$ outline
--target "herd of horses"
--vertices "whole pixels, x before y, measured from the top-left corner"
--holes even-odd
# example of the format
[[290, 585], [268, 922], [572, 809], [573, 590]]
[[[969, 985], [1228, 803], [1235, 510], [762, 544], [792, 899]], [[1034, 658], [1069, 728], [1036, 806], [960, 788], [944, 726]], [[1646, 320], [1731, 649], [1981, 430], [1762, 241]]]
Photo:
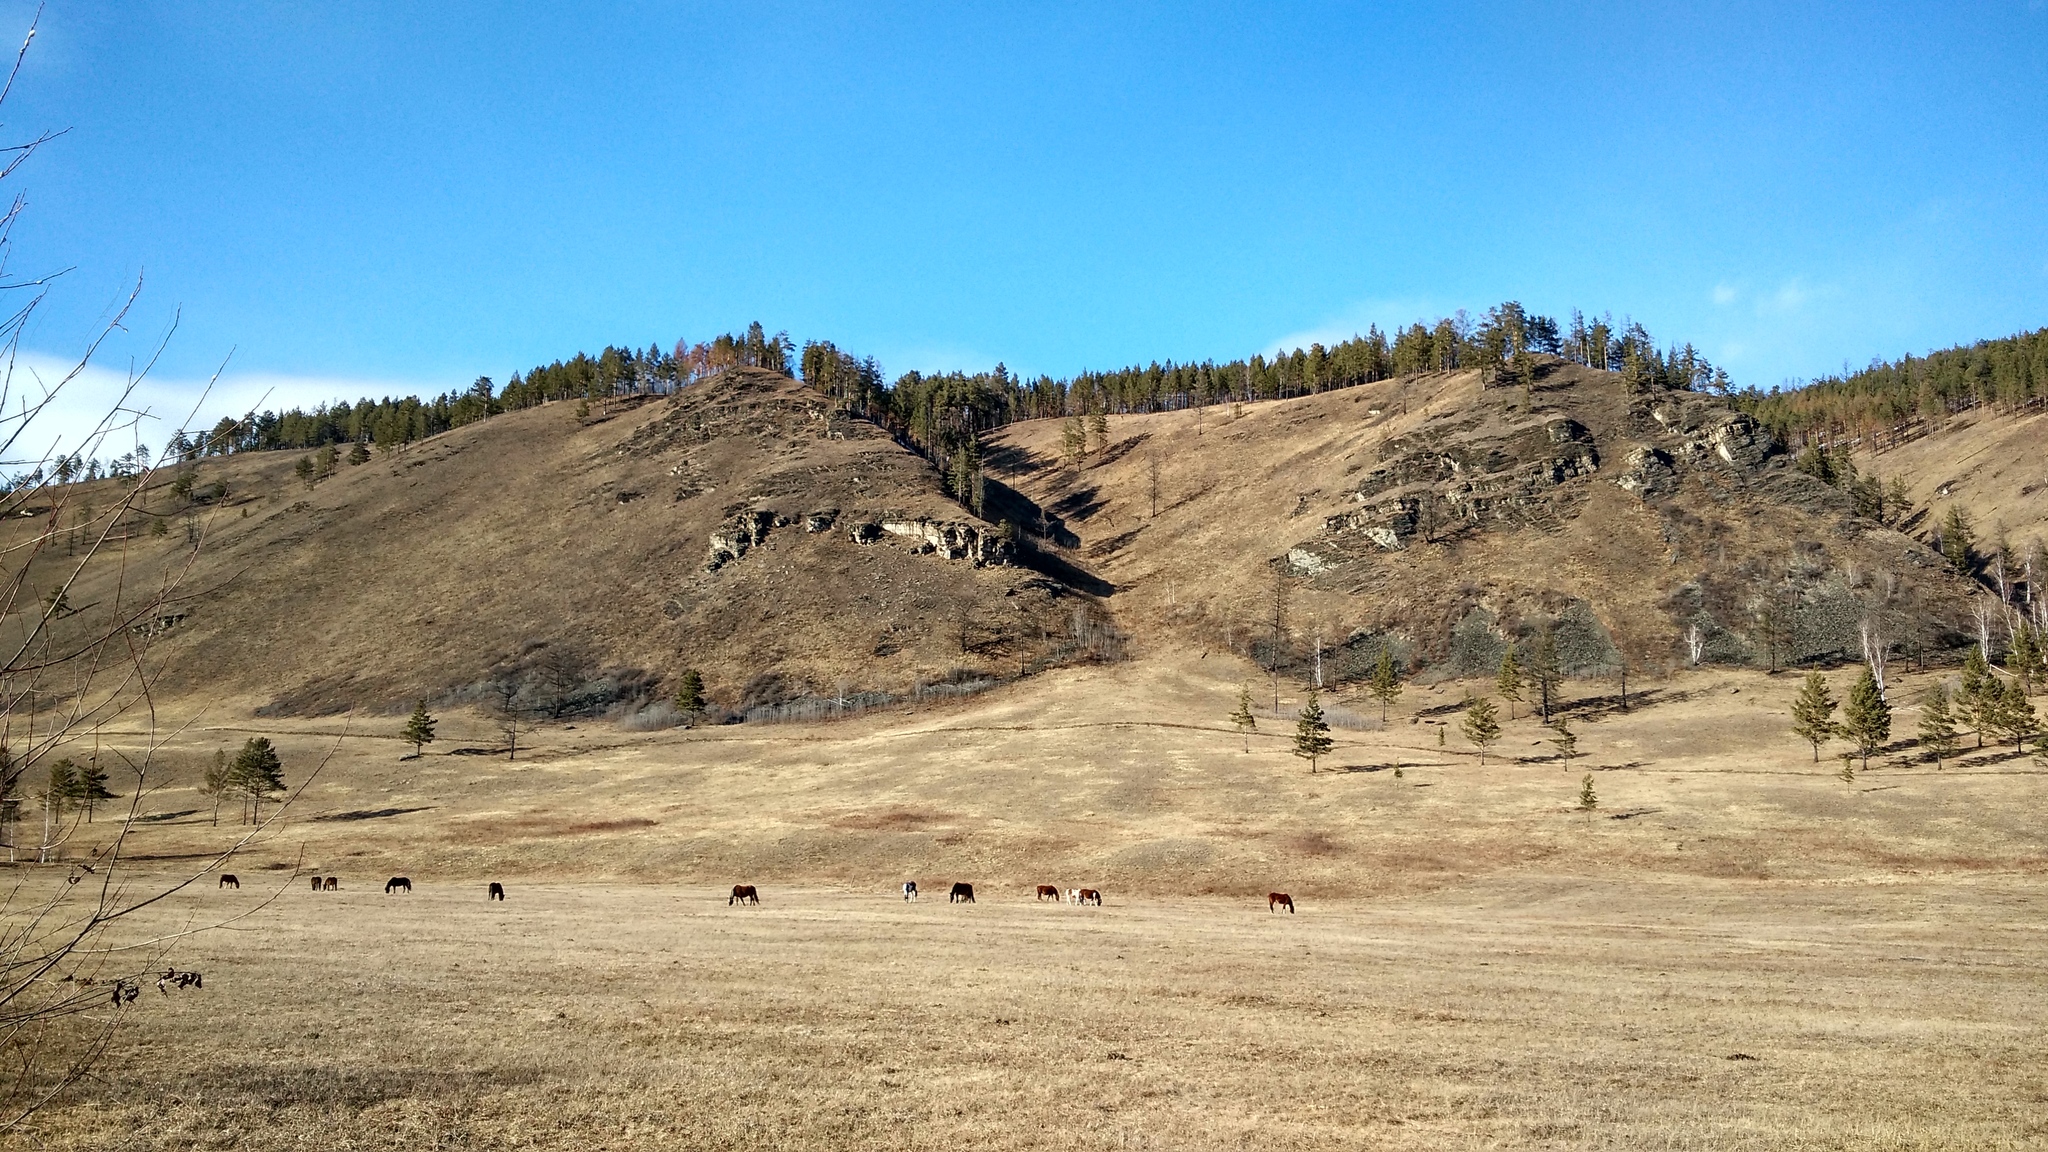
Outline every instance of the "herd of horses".
[[[1039, 903], [1049, 899], [1057, 903], [1102, 906], [1102, 892], [1091, 888], [1071, 888], [1063, 892], [1057, 885], [1036, 885], [1035, 898]], [[757, 888], [750, 884], [735, 884], [730, 892], [728, 906], [761, 904]], [[951, 885], [948, 895], [949, 903], [975, 903], [975, 895], [972, 883], [956, 882]], [[1291, 915], [1296, 911], [1290, 894], [1271, 891], [1268, 895], [1269, 913], [1285, 906]], [[331, 875], [310, 877], [311, 891], [339, 891], [339, 878]], [[397, 892], [410, 894], [413, 884], [408, 876], [392, 876], [383, 889], [387, 895]], [[916, 881], [908, 880], [902, 883], [902, 896], [905, 901], [915, 901], [920, 893]], [[487, 900], [503, 901], [506, 897], [502, 882], [488, 882]], [[219, 878], [219, 888], [241, 888], [236, 874], [224, 873]]]

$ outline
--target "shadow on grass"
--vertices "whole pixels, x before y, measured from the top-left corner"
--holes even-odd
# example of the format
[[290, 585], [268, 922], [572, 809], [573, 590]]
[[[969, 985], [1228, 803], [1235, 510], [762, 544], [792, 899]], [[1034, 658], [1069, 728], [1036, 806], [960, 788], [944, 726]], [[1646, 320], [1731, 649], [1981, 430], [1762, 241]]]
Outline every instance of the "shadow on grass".
[[311, 820], [318, 822], [348, 822], [387, 818], [423, 811], [431, 810], [433, 806], [355, 810], [315, 816]]

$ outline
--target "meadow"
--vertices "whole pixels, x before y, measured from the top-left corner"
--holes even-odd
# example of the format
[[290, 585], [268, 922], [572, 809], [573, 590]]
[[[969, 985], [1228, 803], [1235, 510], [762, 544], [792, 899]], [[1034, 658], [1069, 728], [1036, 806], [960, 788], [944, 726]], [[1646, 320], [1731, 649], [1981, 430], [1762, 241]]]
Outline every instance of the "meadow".
[[[299, 795], [282, 824], [234, 860], [240, 891], [204, 884], [122, 930], [132, 937], [249, 915], [176, 944], [171, 962], [205, 972], [206, 987], [125, 1007], [106, 1072], [42, 1116], [22, 1146], [54, 1148], [1752, 1148], [2029, 1148], [2048, 1139], [2038, 1055], [2048, 1037], [2042, 766], [1992, 747], [1936, 767], [1904, 740], [1847, 781], [1784, 730], [1796, 676], [1701, 672], [1638, 688], [1627, 710], [1596, 686], [1573, 686], [1581, 758], [1563, 765], [1540, 725], [1520, 713], [1484, 767], [1451, 725], [1469, 685], [1412, 686], [1382, 729], [1370, 703], [1313, 775], [1267, 717], [1250, 743], [1223, 723], [1245, 671], [1221, 657], [1189, 655], [1073, 671], [945, 706], [827, 723], [628, 733], [601, 722], [539, 728], [516, 761], [491, 755], [487, 720], [453, 713], [424, 757], [394, 739], [402, 716], [187, 726], [165, 756], [176, 771], [261, 730], [278, 742]], [[150, 796], [127, 846], [142, 889], [242, 832], [179, 778]], [[1035, 882], [1104, 889], [1102, 909], [1034, 902]], [[761, 907], [727, 907], [732, 882], [758, 884]], [[945, 903], [950, 880], [975, 883], [976, 905]], [[312, 894], [305, 874], [341, 875], [341, 892]], [[1268, 912], [1268, 889], [1291, 891], [1300, 912]], [[412, 896], [381, 892], [390, 874], [413, 878]], [[926, 890], [914, 905], [896, 893], [907, 877]], [[1576, 805], [1587, 772], [1599, 806]]]

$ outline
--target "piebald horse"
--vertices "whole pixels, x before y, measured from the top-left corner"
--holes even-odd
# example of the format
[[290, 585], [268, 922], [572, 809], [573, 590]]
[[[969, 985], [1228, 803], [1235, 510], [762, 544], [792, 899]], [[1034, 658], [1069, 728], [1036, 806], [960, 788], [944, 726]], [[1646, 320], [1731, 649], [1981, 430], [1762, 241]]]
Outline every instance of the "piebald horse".
[[914, 880], [908, 880], [903, 883], [902, 888], [903, 899], [906, 901], [911, 901], [916, 899], [918, 895], [918, 886]]

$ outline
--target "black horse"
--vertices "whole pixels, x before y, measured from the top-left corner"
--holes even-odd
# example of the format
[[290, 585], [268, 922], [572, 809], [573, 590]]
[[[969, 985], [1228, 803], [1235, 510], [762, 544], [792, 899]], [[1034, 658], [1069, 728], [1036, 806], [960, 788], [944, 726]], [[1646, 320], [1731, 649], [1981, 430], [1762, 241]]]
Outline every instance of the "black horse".
[[965, 902], [970, 903], [975, 902], [974, 890], [971, 884], [963, 882], [957, 882], [952, 885], [949, 895], [949, 903]]
[[492, 900], [503, 901], [505, 898], [505, 891], [503, 885], [498, 882], [490, 882], [488, 888], [487, 900]]
[[218, 888], [227, 888], [232, 887], [238, 890], [240, 886], [239, 881], [237, 876], [233, 874], [222, 874], [219, 879]]
[[385, 893], [390, 894], [395, 891], [402, 891], [409, 894], [412, 889], [412, 883], [408, 877], [394, 876], [386, 883]]

